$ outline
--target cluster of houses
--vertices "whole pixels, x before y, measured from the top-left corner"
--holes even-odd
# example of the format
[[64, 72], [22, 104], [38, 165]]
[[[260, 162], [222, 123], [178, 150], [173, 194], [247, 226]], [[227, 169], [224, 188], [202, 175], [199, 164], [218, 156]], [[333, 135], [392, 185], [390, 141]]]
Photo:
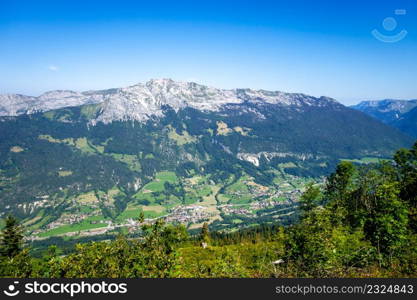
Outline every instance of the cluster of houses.
[[226, 205], [222, 205], [220, 208], [223, 213], [229, 215], [227, 214], [234, 215], [232, 214], [239, 215], [244, 215], [249, 217], [254, 216], [253, 211], [248, 208], [243, 207], [234, 205], [232, 204], [228, 204]]
[[169, 215], [163, 218], [167, 223], [199, 223], [208, 219], [212, 215], [204, 209], [205, 207], [198, 205], [189, 205], [187, 206], [177, 206], [171, 210]]

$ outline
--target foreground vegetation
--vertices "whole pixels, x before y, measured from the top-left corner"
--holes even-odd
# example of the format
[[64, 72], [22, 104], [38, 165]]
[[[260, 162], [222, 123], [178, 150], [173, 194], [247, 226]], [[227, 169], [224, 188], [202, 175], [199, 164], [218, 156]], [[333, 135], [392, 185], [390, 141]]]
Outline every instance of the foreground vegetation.
[[[128, 239], [122, 236], [113, 241], [79, 244], [71, 254], [60, 256], [58, 247], [51, 247], [42, 258], [33, 258], [28, 248], [22, 248], [22, 229], [13, 217], [7, 217], [1, 240], [1, 263], [0, 275], [4, 277], [205, 277], [411, 277], [417, 276], [417, 142], [410, 150], [402, 149], [397, 152], [392, 161], [356, 166], [346, 161], [341, 162], [328, 178], [323, 189], [310, 183], [301, 199], [301, 217], [297, 224], [285, 227], [275, 226], [266, 226], [228, 234], [210, 233], [207, 224], [199, 236], [189, 236], [185, 228], [181, 226], [166, 225], [160, 220], [151, 225], [143, 225], [141, 239]], [[143, 220], [143, 215], [138, 217]]]

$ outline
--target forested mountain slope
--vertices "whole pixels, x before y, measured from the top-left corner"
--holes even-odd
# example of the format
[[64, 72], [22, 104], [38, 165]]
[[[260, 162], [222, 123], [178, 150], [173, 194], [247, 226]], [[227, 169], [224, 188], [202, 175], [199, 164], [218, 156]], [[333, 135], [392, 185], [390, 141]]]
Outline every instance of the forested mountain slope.
[[278, 220], [283, 223], [290, 223], [305, 182], [313, 180], [318, 182], [333, 169], [341, 159], [359, 161], [390, 157], [395, 149], [412, 144], [410, 138], [362, 113], [346, 107], [331, 98], [246, 89], [222, 90], [191, 83], [176, 82], [171, 80], [154, 80], [126, 88], [83, 92], [59, 91], [49, 92], [39, 97], [16, 95], [3, 96], [0, 124], [0, 207], [2, 216], [10, 212], [24, 218], [36, 240], [52, 236], [88, 236], [112, 232], [135, 225], [133, 219], [141, 210], [148, 219], [163, 217], [169, 222], [181, 222], [193, 230], [206, 221], [225, 230]]

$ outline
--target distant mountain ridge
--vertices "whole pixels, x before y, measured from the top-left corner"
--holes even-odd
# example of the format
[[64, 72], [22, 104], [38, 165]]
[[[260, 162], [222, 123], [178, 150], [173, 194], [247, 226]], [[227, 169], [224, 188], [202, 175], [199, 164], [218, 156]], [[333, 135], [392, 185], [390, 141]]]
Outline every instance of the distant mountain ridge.
[[417, 109], [417, 99], [410, 100], [406, 100], [384, 99], [386, 100], [363, 101], [356, 105], [350, 106], [354, 109], [361, 111], [383, 122], [401, 130], [403, 132], [409, 135], [417, 138], [417, 123], [416, 119]]
[[164, 105], [168, 105], [176, 110], [188, 107], [208, 111], [218, 111], [221, 106], [228, 104], [240, 104], [245, 102], [273, 104], [289, 106], [313, 105], [317, 106], [324, 105], [329, 102], [336, 102], [335, 100], [327, 97], [318, 98], [298, 93], [287, 93], [275, 91], [244, 89], [223, 90], [206, 86], [191, 82], [178, 82], [171, 79], [153, 79], [143, 84], [141, 83], [124, 88], [116, 88], [104, 90], [80, 92], [61, 90], [47, 92], [38, 97], [13, 94], [0, 95], [0, 116], [16, 116], [24, 114], [30, 114], [68, 107], [95, 104], [101, 104], [101, 115], [94, 121], [101, 121], [107, 123], [118, 120], [128, 120], [145, 121], [152, 115], [160, 116]]
[[399, 129], [403, 132], [408, 134], [413, 137], [417, 138], [417, 106], [405, 113], [397, 120], [392, 123], [393, 126]]

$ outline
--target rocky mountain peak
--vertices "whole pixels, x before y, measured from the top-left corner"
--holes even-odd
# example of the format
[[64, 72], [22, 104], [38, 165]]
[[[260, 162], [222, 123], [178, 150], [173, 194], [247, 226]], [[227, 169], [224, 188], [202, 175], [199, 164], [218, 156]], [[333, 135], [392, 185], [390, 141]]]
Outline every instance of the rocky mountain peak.
[[0, 116], [13, 116], [74, 106], [80, 106], [90, 104], [100, 104], [102, 107], [100, 116], [95, 120], [107, 123], [116, 120], [132, 120], [143, 121], [153, 115], [159, 117], [162, 113], [162, 107], [168, 105], [175, 110], [190, 107], [200, 110], [217, 111], [227, 104], [241, 104], [247, 102], [257, 104], [268, 104], [288, 106], [314, 105], [321, 106], [336, 101], [326, 97], [317, 98], [302, 94], [275, 91], [244, 89], [219, 89], [192, 82], [184, 82], [165, 78], [163, 79], [152, 79], [144, 83], [139, 83], [128, 87], [94, 91], [79, 92], [68, 90], [58, 90], [46, 92], [38, 97], [19, 95], [0, 95]]

